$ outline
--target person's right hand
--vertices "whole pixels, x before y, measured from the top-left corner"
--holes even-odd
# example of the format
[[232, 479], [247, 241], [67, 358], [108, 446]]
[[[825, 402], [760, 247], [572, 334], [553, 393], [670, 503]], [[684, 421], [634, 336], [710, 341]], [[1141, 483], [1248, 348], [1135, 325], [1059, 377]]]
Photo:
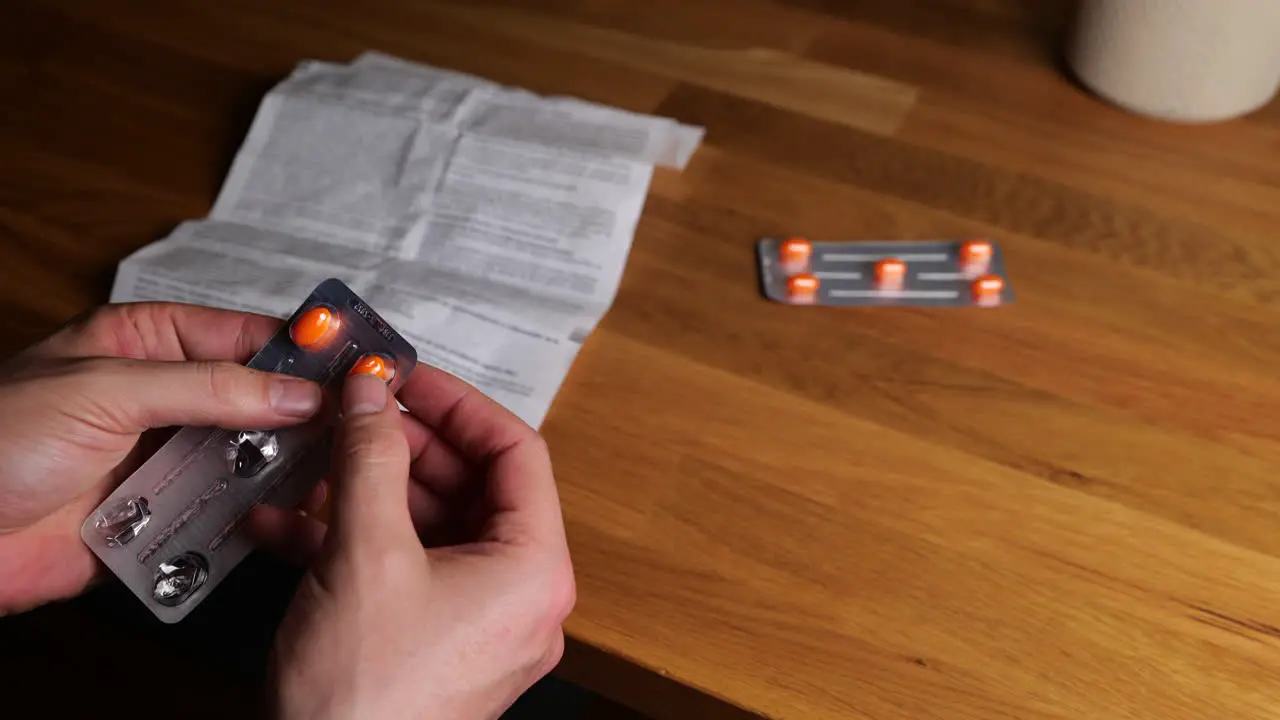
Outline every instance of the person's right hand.
[[535, 431], [469, 385], [441, 371], [419, 365], [399, 396], [409, 413], [401, 413], [382, 381], [370, 376], [351, 376], [344, 388], [342, 421], [335, 446], [331, 526], [297, 513], [259, 507], [254, 519], [255, 532], [268, 547], [312, 559], [279, 632], [272, 661], [277, 715], [287, 718], [337, 717], [366, 718], [430, 717], [440, 720], [496, 718], [527, 688], [557, 665], [565, 646], [561, 625], [575, 602], [575, 584], [547, 447]]

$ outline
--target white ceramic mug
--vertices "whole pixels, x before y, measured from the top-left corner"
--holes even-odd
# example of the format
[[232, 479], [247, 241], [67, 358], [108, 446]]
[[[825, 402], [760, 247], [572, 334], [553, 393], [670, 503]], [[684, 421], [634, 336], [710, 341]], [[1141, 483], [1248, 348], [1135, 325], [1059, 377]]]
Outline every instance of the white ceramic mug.
[[1105, 99], [1133, 112], [1174, 121], [1201, 122], [1221, 120], [1245, 114], [1265, 105], [1280, 89], [1280, 0], [1082, 0], [1075, 34], [1068, 53], [1070, 62], [1079, 79]]

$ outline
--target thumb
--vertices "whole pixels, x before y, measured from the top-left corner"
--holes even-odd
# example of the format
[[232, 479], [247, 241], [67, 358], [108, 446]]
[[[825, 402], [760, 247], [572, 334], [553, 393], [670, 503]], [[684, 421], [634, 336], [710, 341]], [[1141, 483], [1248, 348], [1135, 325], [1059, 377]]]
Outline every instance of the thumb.
[[229, 362], [164, 362], [106, 358], [77, 361], [72, 373], [63, 379], [70, 385], [57, 392], [70, 391], [59, 396], [59, 402], [70, 400], [69, 407], [78, 407], [85, 419], [114, 432], [137, 433], [151, 428], [184, 425], [265, 429], [296, 424], [312, 416], [319, 410], [322, 398], [320, 388], [313, 383], [297, 378], [254, 370]]
[[331, 531], [340, 546], [354, 547], [374, 537], [417, 540], [408, 508], [408, 483], [410, 455], [398, 408], [383, 380], [372, 374], [358, 373], [347, 378], [343, 391], [342, 406], [343, 416], [336, 434], [333, 471], [330, 476], [333, 492]]

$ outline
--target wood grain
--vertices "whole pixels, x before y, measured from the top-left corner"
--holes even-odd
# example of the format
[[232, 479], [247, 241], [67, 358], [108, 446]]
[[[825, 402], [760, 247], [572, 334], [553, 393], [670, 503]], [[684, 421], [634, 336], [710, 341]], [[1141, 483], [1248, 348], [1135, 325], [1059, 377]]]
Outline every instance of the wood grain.
[[458, 6], [450, 9], [449, 15], [480, 27], [493, 28], [508, 36], [551, 44], [735, 96], [757, 100], [786, 111], [806, 115], [879, 134], [890, 134], [896, 130], [915, 101], [915, 88], [885, 78], [810, 60], [790, 52], [767, 48], [706, 48], [679, 42], [648, 38], [617, 30], [592, 27], [563, 20], [540, 19], [538, 15], [510, 9], [492, 10]]
[[[1160, 719], [1280, 718], [1280, 134], [1276, 103], [1249, 118], [1204, 128], [1165, 125], [1123, 114], [1093, 99], [1060, 71], [1057, 51], [1072, 3], [1023, 0], [660, 0], [203, 2], [16, 1], [0, 31], [0, 344], [13, 351], [105, 297], [115, 262], [183, 219], [205, 213], [262, 93], [300, 58], [345, 59], [370, 47], [530, 87], [663, 114], [708, 127], [707, 142], [684, 173], [658, 171], [616, 305], [584, 348], [544, 427], [555, 460], [581, 589], [564, 675], [655, 717]], [[855, 239], [988, 235], [1003, 242], [1019, 303], [990, 312], [792, 308], [766, 303], [757, 292], [752, 243], [769, 232]]]

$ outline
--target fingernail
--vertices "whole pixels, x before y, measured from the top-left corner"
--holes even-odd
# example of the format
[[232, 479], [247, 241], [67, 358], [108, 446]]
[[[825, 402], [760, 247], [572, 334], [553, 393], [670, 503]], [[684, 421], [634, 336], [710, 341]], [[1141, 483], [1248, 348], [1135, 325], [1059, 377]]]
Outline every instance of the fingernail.
[[269, 400], [272, 408], [277, 412], [283, 415], [304, 418], [312, 416], [319, 410], [322, 399], [320, 388], [316, 384], [304, 380], [288, 378], [277, 378], [272, 383]]
[[386, 406], [388, 391], [385, 382], [377, 376], [365, 373], [359, 373], [348, 377], [343, 393], [343, 410], [346, 415], [359, 415], [375, 413], [380, 411]]

